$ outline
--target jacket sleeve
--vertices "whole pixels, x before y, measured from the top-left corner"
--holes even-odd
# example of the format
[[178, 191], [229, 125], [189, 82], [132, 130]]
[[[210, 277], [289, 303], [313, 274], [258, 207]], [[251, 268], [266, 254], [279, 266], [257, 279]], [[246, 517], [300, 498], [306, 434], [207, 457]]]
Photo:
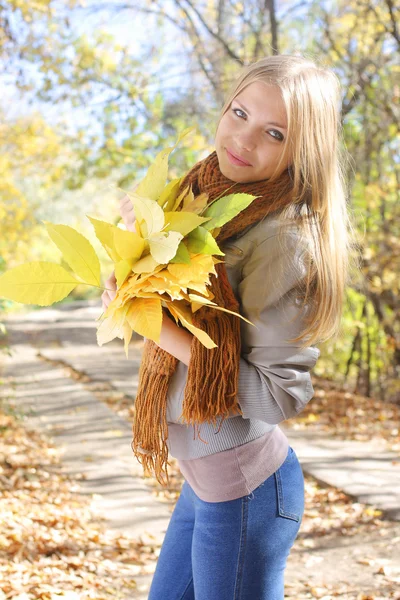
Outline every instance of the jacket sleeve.
[[306, 245], [296, 232], [287, 232], [283, 239], [276, 234], [257, 245], [242, 269], [242, 277], [238, 289], [241, 305], [241, 313], [255, 325], [253, 326], [241, 321], [242, 352], [240, 361], [238, 401], [242, 410], [244, 418], [261, 420], [271, 424], [277, 424], [298, 414], [313, 396], [314, 392], [311, 380], [310, 371], [315, 365], [320, 353], [316, 347], [310, 346], [301, 349], [300, 345], [286, 341], [297, 336], [304, 327], [304, 318], [308, 309], [307, 305], [303, 307], [294, 294], [294, 287], [306, 274], [305, 258], [306, 252]]
[[[239, 373], [238, 400], [245, 419], [256, 419], [272, 424], [277, 424], [298, 414], [312, 397], [314, 393], [310, 373], [321, 353], [316, 347], [310, 346], [303, 348], [286, 340], [297, 336], [303, 328], [307, 306], [301, 308], [294, 295], [294, 287], [306, 273], [304, 259], [306, 246], [294, 232], [286, 232], [283, 240], [276, 234], [263, 241], [253, 249], [244, 262], [238, 290], [241, 314], [251, 321], [254, 326], [241, 320], [241, 339], [242, 343]], [[178, 362], [177, 370], [172, 377], [168, 391], [167, 422], [180, 423], [184, 392], [188, 368], [184, 363]]]

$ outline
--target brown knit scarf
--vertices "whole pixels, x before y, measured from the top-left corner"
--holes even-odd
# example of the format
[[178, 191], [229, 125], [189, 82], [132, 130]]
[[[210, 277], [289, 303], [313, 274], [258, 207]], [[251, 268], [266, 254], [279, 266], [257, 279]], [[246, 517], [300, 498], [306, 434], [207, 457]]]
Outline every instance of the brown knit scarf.
[[[239, 317], [204, 306], [193, 314], [193, 321], [196, 326], [206, 331], [218, 346], [208, 350], [193, 336], [191, 347], [191, 355], [184, 395], [182, 418], [187, 424], [193, 425], [201, 442], [199, 427], [202, 422], [216, 423], [217, 418], [221, 418], [220, 426], [225, 418], [232, 414], [242, 414], [237, 399], [239, 364], [241, 346]], [[132, 449], [147, 475], [154, 475], [163, 486], [168, 485], [168, 449], [167, 445], [168, 429], [166, 417], [168, 385], [178, 363], [177, 359], [150, 340], [146, 340], [139, 373], [139, 385], [135, 403]], [[217, 238], [219, 244], [238, 236], [248, 227], [257, 223], [265, 216], [281, 209], [291, 201], [293, 183], [287, 170], [275, 182], [267, 180], [252, 183], [235, 183], [224, 176], [220, 170], [217, 156], [214, 152], [205, 159], [196, 164], [189, 172], [182, 183], [181, 190], [191, 183], [194, 194], [207, 193], [209, 202], [226, 194], [243, 192], [258, 196], [247, 208], [221, 228]], [[239, 305], [228, 280], [225, 264], [219, 262], [216, 266], [217, 276], [211, 275], [211, 290], [215, 297], [213, 301], [222, 307], [238, 312]]]

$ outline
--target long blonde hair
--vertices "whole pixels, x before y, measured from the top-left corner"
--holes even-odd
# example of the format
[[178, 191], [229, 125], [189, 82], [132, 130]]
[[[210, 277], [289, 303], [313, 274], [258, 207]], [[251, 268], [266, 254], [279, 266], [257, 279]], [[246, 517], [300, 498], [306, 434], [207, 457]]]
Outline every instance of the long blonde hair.
[[[334, 72], [316, 65], [313, 61], [298, 56], [278, 55], [264, 58], [243, 68], [228, 94], [217, 124], [230, 106], [232, 101], [242, 90], [255, 81], [262, 81], [279, 87], [287, 111], [288, 129], [282, 153], [284, 157], [288, 143], [292, 159], [291, 169], [294, 183], [293, 201], [279, 216], [283, 223], [294, 219], [308, 242], [307, 275], [298, 287], [302, 291], [303, 307], [308, 301], [307, 324], [299, 336], [289, 341], [300, 343], [302, 347], [338, 336], [341, 331], [341, 323], [346, 285], [350, 282], [352, 261], [350, 252], [355, 231], [349, 215], [344, 174], [347, 157], [344, 147], [340, 117], [340, 84]], [[278, 163], [276, 173], [281, 167]]]

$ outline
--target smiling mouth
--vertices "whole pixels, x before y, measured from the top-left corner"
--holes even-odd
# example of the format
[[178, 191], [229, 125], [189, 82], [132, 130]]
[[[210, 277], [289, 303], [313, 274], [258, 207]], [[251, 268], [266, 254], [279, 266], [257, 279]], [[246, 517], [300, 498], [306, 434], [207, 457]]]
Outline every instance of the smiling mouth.
[[252, 165], [248, 162], [236, 155], [226, 148], [225, 148], [229, 161], [233, 164], [239, 166], [247, 167]]

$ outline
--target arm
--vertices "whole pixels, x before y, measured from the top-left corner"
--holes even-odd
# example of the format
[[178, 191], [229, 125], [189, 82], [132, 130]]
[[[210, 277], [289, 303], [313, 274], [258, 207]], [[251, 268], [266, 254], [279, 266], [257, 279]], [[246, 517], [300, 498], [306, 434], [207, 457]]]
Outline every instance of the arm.
[[186, 365], [189, 365], [191, 349], [191, 342], [193, 335], [187, 330], [182, 327], [179, 327], [163, 310], [163, 319], [159, 347], [168, 352]]
[[[285, 248], [281, 247], [278, 236], [270, 237], [255, 248], [243, 267], [241, 280], [238, 287], [238, 294], [241, 301], [241, 313], [257, 327], [241, 322], [242, 349], [239, 369], [238, 400], [245, 419], [253, 418], [272, 424], [277, 424], [298, 414], [312, 397], [314, 392], [310, 372], [321, 352], [315, 347], [309, 346], [303, 349], [298, 345], [285, 341], [298, 335], [304, 326], [304, 310], [295, 301], [292, 291], [297, 282], [305, 276], [304, 253], [305, 248], [295, 234], [287, 234]], [[168, 399], [168, 421], [178, 423], [182, 410], [183, 393], [186, 381], [187, 367], [180, 363], [170, 385]]]
[[244, 418], [254, 418], [273, 424], [277, 424], [298, 414], [312, 397], [314, 392], [311, 380], [310, 371], [315, 365], [320, 353], [316, 347], [308, 346], [302, 349], [299, 344], [289, 343], [288, 339], [296, 337], [304, 327], [304, 320], [308, 307], [302, 308], [296, 301], [293, 291], [294, 286], [305, 276], [306, 270], [304, 259], [306, 247], [296, 233], [291, 232], [285, 235], [285, 247], [281, 246], [280, 241], [277, 235], [266, 240], [256, 247], [243, 269], [243, 276], [238, 289], [242, 304], [242, 314], [256, 325], [255, 328], [241, 321], [242, 353], [240, 364], [239, 389], [238, 398]]

